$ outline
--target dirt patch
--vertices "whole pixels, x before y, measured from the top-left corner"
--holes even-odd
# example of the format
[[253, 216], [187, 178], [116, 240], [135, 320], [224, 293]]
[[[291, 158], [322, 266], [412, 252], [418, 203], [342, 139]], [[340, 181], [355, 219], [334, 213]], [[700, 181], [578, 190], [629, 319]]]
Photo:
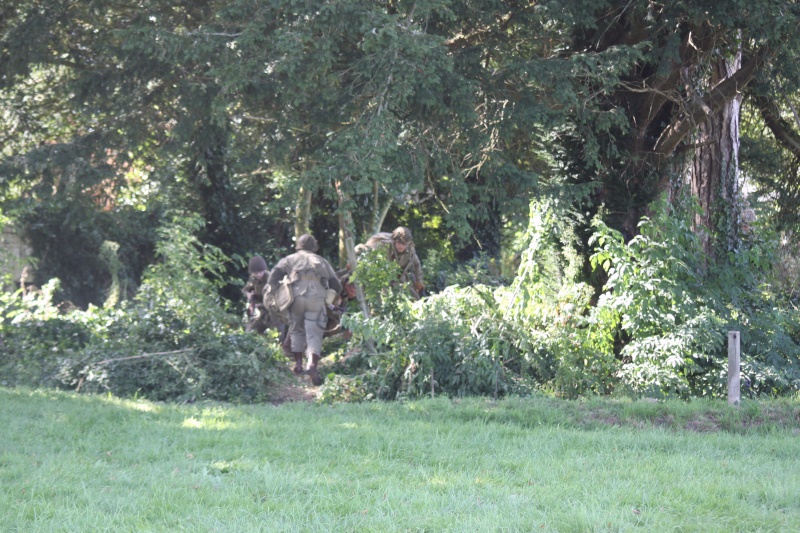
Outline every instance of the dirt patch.
[[[281, 380], [273, 384], [269, 393], [268, 402], [274, 405], [278, 405], [288, 402], [315, 402], [320, 398], [324, 384], [319, 386], [314, 386], [311, 382], [310, 376], [305, 375], [297, 376], [292, 373], [293, 364], [289, 363], [286, 367], [286, 371]], [[324, 357], [320, 360], [318, 369], [321, 376], [325, 377], [330, 372], [334, 371], [334, 363], [331, 357]]]
[[269, 394], [268, 402], [274, 405], [278, 405], [288, 402], [312, 402], [316, 401], [321, 392], [320, 388], [312, 385], [309, 377], [305, 375], [300, 376], [296, 376], [291, 373], [291, 366], [287, 366], [287, 371], [285, 379], [273, 385]]
[[309, 384], [307, 386], [301, 383], [292, 383], [287, 382], [276, 384], [270, 392], [268, 402], [274, 405], [279, 405], [286, 402], [314, 402], [318, 396], [318, 387], [314, 387]]

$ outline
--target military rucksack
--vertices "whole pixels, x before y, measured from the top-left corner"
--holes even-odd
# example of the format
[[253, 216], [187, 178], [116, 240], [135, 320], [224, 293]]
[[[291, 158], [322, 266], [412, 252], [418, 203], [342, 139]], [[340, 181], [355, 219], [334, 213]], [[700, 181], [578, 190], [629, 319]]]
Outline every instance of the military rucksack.
[[289, 315], [289, 311], [294, 299], [293, 294], [292, 285], [288, 277], [284, 277], [278, 285], [277, 289], [273, 292], [271, 285], [267, 284], [264, 291], [263, 304], [273, 318], [288, 325], [290, 321]]

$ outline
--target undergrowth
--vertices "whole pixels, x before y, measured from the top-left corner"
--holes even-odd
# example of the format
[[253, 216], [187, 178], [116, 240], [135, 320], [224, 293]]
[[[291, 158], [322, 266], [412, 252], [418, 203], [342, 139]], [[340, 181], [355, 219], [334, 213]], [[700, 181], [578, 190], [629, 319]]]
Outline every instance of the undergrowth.
[[109, 392], [115, 395], [144, 397], [155, 400], [194, 401], [201, 398], [241, 402], [261, 401], [268, 395], [270, 383], [282, 378], [283, 359], [274, 343], [264, 338], [243, 333], [238, 321], [217, 296], [226, 259], [216, 248], [201, 245], [193, 236], [198, 221], [177, 218], [174, 224], [162, 230], [158, 247], [159, 261], [145, 272], [144, 280], [135, 298], [107, 308], [92, 307], [63, 314], [52, 302], [60, 281], [53, 279], [39, 291], [0, 294], [0, 341], [4, 350], [0, 365], [3, 386], [46, 386], [90, 392]]
[[[328, 377], [320, 393], [322, 402], [413, 399], [422, 397], [527, 396], [539, 391], [568, 399], [593, 396], [671, 398], [723, 397], [727, 391], [727, 331], [741, 332], [741, 374], [744, 398], [796, 394], [800, 388], [800, 319], [790, 299], [770, 284], [777, 246], [767, 230], [752, 235], [735, 250], [710, 262], [692, 228], [691, 212], [655, 204], [650, 218], [642, 219], [638, 235], [627, 242], [598, 216], [593, 222], [592, 254], [578, 253], [577, 221], [558, 213], [551, 201], [533, 202], [515, 279], [505, 284], [490, 261], [473, 262], [445, 277], [453, 282], [420, 300], [414, 300], [404, 284], [397, 284], [398, 267], [378, 252], [363, 255], [352, 278], [363, 287], [371, 312], [365, 317], [354, 301], [342, 321], [353, 339], [326, 345]], [[219, 250], [196, 240], [197, 220], [177, 218], [161, 232], [157, 249], [159, 260], [146, 271], [135, 298], [104, 307], [64, 313], [51, 303], [59, 281], [53, 280], [37, 292], [0, 294], [0, 339], [3, 351], [0, 368], [4, 385], [47, 386], [161, 400], [193, 401], [203, 398], [252, 403], [269, 398], [271, 385], [285, 378], [285, 360], [271, 331], [263, 337], [244, 333], [231, 303], [220, 298], [227, 258]]]

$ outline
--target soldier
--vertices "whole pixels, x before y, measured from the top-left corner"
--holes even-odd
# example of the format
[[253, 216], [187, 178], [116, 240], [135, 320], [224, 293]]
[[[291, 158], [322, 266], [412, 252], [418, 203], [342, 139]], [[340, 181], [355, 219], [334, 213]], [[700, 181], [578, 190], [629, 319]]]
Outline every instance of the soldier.
[[315, 253], [318, 249], [318, 243], [312, 235], [304, 234], [297, 240], [295, 253], [281, 259], [269, 274], [268, 281], [272, 292], [277, 293], [281, 282], [286, 278], [291, 287], [292, 301], [288, 309], [290, 318], [289, 335], [296, 373], [302, 371], [304, 353], [308, 354], [310, 360], [307, 372], [315, 386], [321, 384], [322, 380], [318, 372], [317, 367], [321, 355], [323, 333], [327, 323], [326, 298], [329, 289], [341, 293], [342, 286], [330, 264], [323, 258]]
[[369, 238], [366, 244], [357, 246], [356, 251], [363, 251], [367, 249], [377, 249], [385, 246], [387, 253], [387, 258], [391, 261], [395, 261], [402, 269], [398, 281], [410, 284], [409, 289], [413, 296], [418, 299], [422, 294], [425, 288], [422, 275], [421, 264], [415, 250], [411, 230], [405, 227], [398, 227], [391, 233], [384, 232], [378, 233]]
[[341, 323], [341, 318], [346, 311], [349, 302], [356, 299], [356, 292], [354, 284], [350, 280], [351, 273], [348, 264], [347, 268], [337, 271], [336, 274], [343, 288], [339, 294], [334, 298], [333, 303], [327, 305], [327, 322], [323, 337], [329, 337], [340, 333], [344, 334], [345, 340], [349, 340], [352, 335], [351, 331], [343, 329]]
[[263, 257], [257, 255], [251, 258], [248, 265], [249, 277], [242, 291], [247, 301], [247, 312], [249, 321], [245, 328], [247, 332], [255, 331], [260, 334], [264, 333], [270, 325], [269, 315], [263, 304], [263, 294], [267, 279], [267, 265]]

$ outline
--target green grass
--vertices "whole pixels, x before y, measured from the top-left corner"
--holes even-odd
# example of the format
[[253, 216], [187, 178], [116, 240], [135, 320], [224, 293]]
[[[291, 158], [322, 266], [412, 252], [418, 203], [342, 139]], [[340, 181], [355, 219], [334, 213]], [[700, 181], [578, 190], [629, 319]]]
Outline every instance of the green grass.
[[340, 405], [284, 404], [279, 406], [175, 405], [55, 392], [0, 388], [0, 531], [20, 532], [157, 531], [682, 531], [800, 531], [800, 405], [795, 401], [746, 402], [739, 410], [710, 402], [652, 404], [614, 401], [568, 402], [548, 398], [512, 399], [496, 402], [479, 399]]

